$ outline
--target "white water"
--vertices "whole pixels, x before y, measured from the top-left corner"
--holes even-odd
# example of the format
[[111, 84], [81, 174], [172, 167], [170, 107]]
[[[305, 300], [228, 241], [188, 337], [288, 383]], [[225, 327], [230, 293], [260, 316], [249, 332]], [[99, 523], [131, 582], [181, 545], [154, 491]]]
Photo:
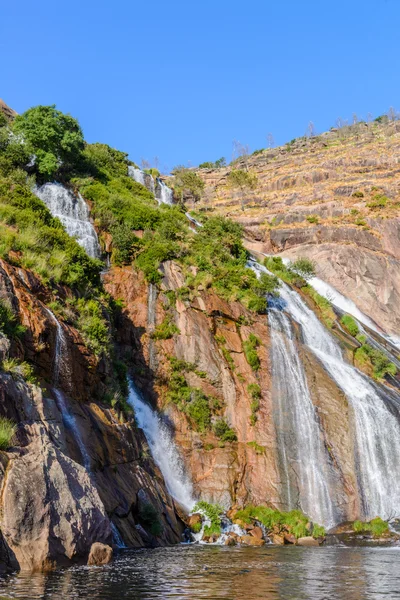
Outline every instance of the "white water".
[[191, 482], [185, 471], [184, 465], [181, 457], [174, 442], [172, 434], [169, 428], [160, 417], [148, 404], [144, 402], [132, 381], [129, 380], [129, 391], [128, 402], [133, 407], [138, 426], [143, 430], [153, 458], [160, 469], [165, 481], [168, 491], [176, 501], [189, 511], [193, 508], [195, 501]]
[[72, 431], [76, 442], [80, 451], [83, 463], [86, 469], [90, 472], [90, 458], [88, 454], [76, 421], [75, 417], [68, 407], [67, 401], [62, 391], [56, 387], [58, 385], [60, 372], [63, 368], [64, 376], [68, 374], [68, 368], [67, 353], [68, 347], [64, 332], [62, 327], [55, 315], [47, 308], [44, 308], [56, 326], [56, 333], [55, 350], [53, 366], [53, 377], [55, 386], [53, 390], [58, 408], [62, 415], [64, 426]]
[[162, 180], [158, 179], [157, 180], [158, 185], [157, 190], [156, 197], [160, 205], [161, 204], [166, 204], [172, 206], [173, 204], [173, 190], [166, 185]]
[[363, 502], [364, 518], [370, 519], [378, 515], [385, 518], [400, 514], [400, 429], [398, 408], [391, 398], [395, 398], [399, 402], [398, 395], [394, 392], [387, 393], [354, 367], [344, 361], [339, 345], [320, 322], [314, 313], [303, 301], [299, 295], [285, 284], [281, 284], [280, 295], [285, 304], [285, 309], [300, 326], [304, 340], [323, 365], [331, 377], [345, 394], [351, 405], [354, 414], [359, 486]]
[[189, 212], [185, 212], [185, 215], [190, 222], [195, 225], [196, 229], [197, 228], [203, 227], [202, 223], [201, 223], [195, 219], [195, 218], [191, 216]]
[[58, 217], [71, 237], [75, 237], [77, 241], [86, 251], [89, 256], [96, 258], [100, 256], [100, 250], [96, 232], [90, 220], [89, 211], [88, 207], [80, 194], [76, 196], [68, 189], [59, 183], [54, 182], [52, 183], [46, 183], [41, 186], [34, 186], [33, 191], [46, 205], [54, 217]]
[[146, 186], [145, 181], [145, 173], [140, 169], [133, 166], [128, 166], [128, 175], [137, 182], [144, 186]]

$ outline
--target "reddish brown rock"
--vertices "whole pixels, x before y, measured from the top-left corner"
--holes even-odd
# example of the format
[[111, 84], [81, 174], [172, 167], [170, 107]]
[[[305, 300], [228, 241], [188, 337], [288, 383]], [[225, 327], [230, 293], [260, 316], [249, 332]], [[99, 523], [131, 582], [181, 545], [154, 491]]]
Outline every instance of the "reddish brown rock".
[[306, 536], [308, 537], [302, 537], [297, 540], [297, 545], [302, 546], [319, 546], [320, 544], [320, 542], [316, 539], [310, 536]]
[[245, 535], [240, 537], [240, 543], [244, 545], [251, 546], [261, 546], [265, 544], [265, 541], [262, 539], [260, 539], [251, 535]]

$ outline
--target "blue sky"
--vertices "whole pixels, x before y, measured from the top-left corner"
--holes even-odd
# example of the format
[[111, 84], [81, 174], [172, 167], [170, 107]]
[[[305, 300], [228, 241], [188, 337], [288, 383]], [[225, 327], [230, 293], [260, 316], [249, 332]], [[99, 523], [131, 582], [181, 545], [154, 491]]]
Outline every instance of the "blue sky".
[[102, 141], [127, 152], [134, 161], [159, 159], [164, 170], [178, 164], [193, 164], [225, 156], [230, 160], [234, 138], [254, 149], [267, 146], [266, 135], [271, 132], [277, 145], [305, 133], [309, 120], [313, 121], [318, 132], [328, 129], [339, 116], [351, 119], [353, 113], [365, 117], [369, 112], [377, 116], [393, 106], [400, 110], [400, 81], [398, 72], [400, 0], [293, 0], [201, 1], [138, 2], [133, 0], [60, 0], [56, 2], [47, 0], [3, 2], [0, 17], [0, 96], [19, 113], [36, 104], [52, 104], [78, 118], [88, 141]]

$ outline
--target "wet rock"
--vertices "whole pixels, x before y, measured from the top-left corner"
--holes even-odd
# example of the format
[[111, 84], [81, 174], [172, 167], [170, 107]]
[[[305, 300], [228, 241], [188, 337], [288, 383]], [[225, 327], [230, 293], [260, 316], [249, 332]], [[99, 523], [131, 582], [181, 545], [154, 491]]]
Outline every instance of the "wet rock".
[[202, 515], [198, 513], [197, 513], [190, 515], [187, 521], [187, 523], [188, 527], [193, 528], [193, 527], [202, 523]]
[[261, 546], [265, 544], [265, 541], [262, 539], [260, 539], [251, 535], [245, 535], [240, 537], [240, 543], [244, 545], [251, 546]]
[[284, 543], [296, 545], [297, 543], [297, 539], [294, 535], [289, 533], [285, 533], [283, 537], [284, 537]]
[[285, 539], [283, 535], [275, 533], [274, 532], [271, 536], [272, 543], [278, 545], [284, 545], [285, 543]]
[[113, 555], [113, 551], [111, 547], [102, 543], [96, 542], [91, 547], [89, 556], [87, 564], [91, 566], [98, 566], [107, 564], [111, 562]]
[[251, 530], [250, 531], [250, 535], [251, 535], [256, 538], [261, 539], [263, 539], [263, 532], [261, 528], [262, 527], [256, 526]]
[[315, 546], [319, 546], [320, 544], [320, 542], [312, 537], [310, 536], [306, 536], [308, 537], [302, 537], [297, 540], [297, 544], [300, 546], [308, 546], [310, 547]]

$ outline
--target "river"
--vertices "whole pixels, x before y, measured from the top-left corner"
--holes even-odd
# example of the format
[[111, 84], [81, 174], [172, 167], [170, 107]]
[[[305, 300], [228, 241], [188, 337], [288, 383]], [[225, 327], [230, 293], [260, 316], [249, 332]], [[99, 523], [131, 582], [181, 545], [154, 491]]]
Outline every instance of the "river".
[[257, 599], [310, 600], [372, 600], [400, 598], [400, 572], [399, 568], [400, 548], [348, 548], [340, 546], [313, 548], [268, 546], [261, 548], [235, 548], [201, 545], [183, 545], [174, 547], [123, 552], [111, 564], [104, 567], [76, 567], [47, 574], [20, 574], [0, 580], [0, 598], [69, 600], [76, 599], [107, 600], [200, 599], [253, 600]]

